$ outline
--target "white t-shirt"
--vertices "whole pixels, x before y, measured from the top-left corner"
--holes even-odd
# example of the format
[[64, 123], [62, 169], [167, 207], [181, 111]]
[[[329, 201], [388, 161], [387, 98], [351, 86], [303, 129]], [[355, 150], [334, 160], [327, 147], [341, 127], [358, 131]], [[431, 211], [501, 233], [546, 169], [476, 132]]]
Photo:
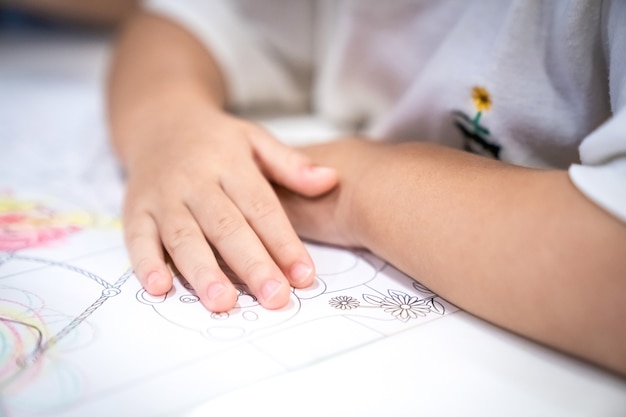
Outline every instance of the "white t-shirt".
[[198, 37], [211, 50], [225, 74], [229, 94], [228, 102], [231, 109], [246, 112], [264, 108], [314, 112], [340, 125], [379, 140], [423, 140], [466, 149], [518, 165], [541, 168], [567, 169], [574, 184], [588, 197], [620, 219], [626, 222], [626, 0], [575, 0], [555, 2], [538, 2], [523, 0], [230, 0], [147, 0], [145, 7], [179, 22]]

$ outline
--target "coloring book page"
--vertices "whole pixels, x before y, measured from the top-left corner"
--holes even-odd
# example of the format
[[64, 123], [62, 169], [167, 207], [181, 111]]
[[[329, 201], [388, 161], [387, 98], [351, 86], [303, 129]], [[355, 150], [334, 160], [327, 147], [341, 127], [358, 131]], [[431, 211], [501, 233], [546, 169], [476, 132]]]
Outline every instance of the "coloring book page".
[[[176, 416], [208, 400], [270, 378], [296, 372], [312, 365], [453, 313], [456, 308], [373, 255], [313, 244], [306, 244], [316, 265], [316, 281], [310, 288], [292, 291], [289, 306], [277, 311], [264, 310], [241, 284], [237, 307], [227, 313], [213, 314], [203, 308], [185, 279], [178, 276], [171, 291], [164, 298], [147, 295], [132, 272], [124, 245], [120, 217], [123, 190], [121, 171], [109, 147], [104, 111], [102, 80], [108, 45], [77, 39], [28, 43], [18, 40], [0, 46], [4, 66], [0, 66], [0, 208], [0, 416]], [[267, 127], [279, 136], [330, 137], [336, 134], [325, 126], [289, 118], [288, 123], [278, 120]], [[65, 56], [63, 60], [43, 58]]]
[[225, 314], [206, 311], [183, 276], [177, 275], [173, 289], [163, 297], [153, 297], [142, 288], [132, 273], [123, 243], [121, 223], [115, 216], [84, 209], [76, 195], [52, 195], [42, 192], [6, 188], [0, 194], [0, 378], [3, 414], [12, 417], [25, 416], [170, 415], [239, 387], [306, 366], [455, 312], [455, 307], [388, 264], [365, 251], [352, 251], [306, 243], [316, 266], [316, 281], [310, 288], [293, 290], [287, 307], [274, 311], [263, 309], [242, 284], [238, 284], [238, 306]]

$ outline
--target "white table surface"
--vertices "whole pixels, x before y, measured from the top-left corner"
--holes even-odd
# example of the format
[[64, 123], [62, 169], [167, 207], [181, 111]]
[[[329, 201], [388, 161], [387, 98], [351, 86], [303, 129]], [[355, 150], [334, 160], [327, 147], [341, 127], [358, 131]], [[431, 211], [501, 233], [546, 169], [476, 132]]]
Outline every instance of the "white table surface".
[[[296, 371], [240, 388], [210, 401], [196, 409], [181, 410], [181, 415], [249, 415], [262, 410], [263, 415], [334, 416], [424, 416], [626, 416], [626, 381], [622, 378], [509, 333], [462, 312], [450, 316]], [[2, 35], [0, 42], [0, 179], [53, 188], [88, 182], [92, 185], [94, 206], [106, 199], [112, 211], [119, 210], [122, 192], [121, 178], [109, 148], [103, 114], [103, 82], [109, 57], [110, 39], [100, 36], [40, 35]], [[299, 138], [328, 137], [333, 128], [310, 118], [274, 119], [269, 125], [272, 130]]]

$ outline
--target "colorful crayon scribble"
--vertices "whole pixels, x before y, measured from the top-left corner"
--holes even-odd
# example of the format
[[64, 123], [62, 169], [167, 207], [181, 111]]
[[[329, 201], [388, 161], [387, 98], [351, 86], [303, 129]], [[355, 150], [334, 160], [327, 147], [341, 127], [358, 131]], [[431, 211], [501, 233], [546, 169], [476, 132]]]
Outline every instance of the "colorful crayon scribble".
[[61, 240], [88, 227], [119, 227], [119, 221], [83, 212], [59, 212], [38, 201], [22, 201], [14, 199], [10, 195], [0, 195], [0, 251], [10, 252], [48, 245], [53, 242]]
[[[36, 413], [55, 407], [68, 405], [75, 401], [81, 393], [81, 382], [78, 372], [52, 352], [40, 360], [31, 360], [36, 354], [63, 324], [73, 318], [46, 308], [44, 299], [29, 291], [0, 285], [0, 389], [7, 396], [5, 400], [15, 409]], [[83, 339], [91, 339], [93, 333], [91, 329], [83, 327], [81, 332], [74, 332], [73, 338], [66, 338], [63, 351], [71, 348]]]
[[[47, 335], [47, 326], [42, 315], [44, 303], [42, 299], [36, 295], [27, 291], [1, 286], [0, 288], [0, 381], [5, 381], [13, 377], [26, 366], [23, 360], [31, 355], [40, 347]], [[29, 372], [38, 372], [37, 366], [29, 368]]]

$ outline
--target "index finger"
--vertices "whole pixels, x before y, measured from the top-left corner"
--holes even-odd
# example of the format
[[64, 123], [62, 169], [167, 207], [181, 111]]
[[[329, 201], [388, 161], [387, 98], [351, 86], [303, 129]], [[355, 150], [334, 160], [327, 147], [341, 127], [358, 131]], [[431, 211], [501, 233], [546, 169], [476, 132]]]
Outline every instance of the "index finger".
[[312, 284], [314, 277], [314, 264], [308, 252], [293, 228], [277, 197], [273, 188], [265, 178], [255, 169], [243, 170], [238, 175], [229, 177], [222, 180], [222, 185], [226, 193], [240, 210], [243, 215], [292, 286], [302, 288]]

